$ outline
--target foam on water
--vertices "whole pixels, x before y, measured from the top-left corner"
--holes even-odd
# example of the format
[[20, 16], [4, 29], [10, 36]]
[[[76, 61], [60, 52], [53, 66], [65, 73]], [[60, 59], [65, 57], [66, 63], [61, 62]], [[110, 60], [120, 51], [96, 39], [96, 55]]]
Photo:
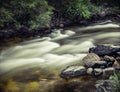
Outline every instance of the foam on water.
[[88, 26], [89, 27], [78, 28], [77, 31], [82, 31], [85, 30], [83, 31], [88, 30], [93, 30], [100, 29], [113, 28], [120, 28], [120, 25], [111, 23], [107, 23], [109, 24], [100, 25]]
[[[81, 59], [86, 55], [90, 47], [93, 47], [95, 42], [98, 40], [105, 38], [110, 38], [114, 37], [119, 40], [120, 36], [120, 32], [114, 32], [115, 29], [113, 31], [113, 32], [105, 32], [107, 33], [102, 32], [98, 34], [83, 34], [87, 36], [84, 37], [80, 32], [84, 30], [91, 30], [91, 31], [99, 28], [100, 29], [105, 28], [118, 28], [119, 26], [119, 25], [109, 23], [111, 24], [99, 25], [91, 26], [83, 28], [77, 28], [73, 30], [75, 31], [68, 30], [62, 33], [61, 32], [60, 30], [56, 31], [55, 33], [51, 33], [49, 36], [49, 37], [38, 38], [31, 40], [23, 42], [15, 46], [2, 51], [1, 53], [0, 60], [0, 74], [6, 73], [11, 70], [14, 71], [14, 69], [20, 69], [20, 67], [23, 68], [23, 66], [27, 68], [32, 67], [36, 67], [32, 65], [36, 65], [38, 67], [50, 67], [53, 69], [59, 68], [60, 70], [68, 65], [74, 64], [81, 63]], [[76, 38], [76, 34], [80, 36], [79, 37], [77, 36]], [[108, 43], [111, 42], [111, 40], [109, 40]], [[111, 43], [114, 43], [114, 40], [112, 40], [113, 42]]]

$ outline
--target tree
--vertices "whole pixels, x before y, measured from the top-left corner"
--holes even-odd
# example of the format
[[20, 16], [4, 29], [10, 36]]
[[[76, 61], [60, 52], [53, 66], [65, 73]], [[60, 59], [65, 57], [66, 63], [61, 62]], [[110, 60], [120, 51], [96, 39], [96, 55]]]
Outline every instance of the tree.
[[0, 28], [11, 27], [20, 28], [22, 26], [26, 26], [30, 28], [31, 30], [34, 29], [38, 29], [46, 27], [50, 27], [49, 26], [50, 21], [53, 8], [50, 6], [48, 4], [46, 0], [4, 0], [4, 1], [2, 0], [0, 3], [1, 7], [0, 5], [0, 11], [1, 15], [0, 16]]

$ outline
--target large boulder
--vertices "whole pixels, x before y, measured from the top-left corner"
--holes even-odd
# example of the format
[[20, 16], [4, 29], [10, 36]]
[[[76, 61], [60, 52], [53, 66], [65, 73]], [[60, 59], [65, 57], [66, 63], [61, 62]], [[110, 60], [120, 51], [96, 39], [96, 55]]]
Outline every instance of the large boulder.
[[82, 59], [83, 63], [87, 63], [89, 61], [100, 61], [101, 60], [99, 56], [94, 53], [90, 53], [88, 54]]
[[86, 73], [87, 69], [83, 66], [76, 65], [73, 65], [69, 66], [62, 71], [60, 75], [61, 77], [65, 79], [74, 78], [78, 77], [82, 75], [86, 75]]
[[104, 61], [99, 61], [101, 60], [99, 56], [94, 53], [90, 53], [82, 59], [83, 65], [88, 68], [92, 67], [93, 68], [105, 68], [107, 63]]
[[120, 51], [120, 47], [118, 46], [112, 46], [102, 45], [98, 45], [98, 46], [90, 48], [89, 51], [89, 53], [95, 53], [100, 56], [109, 55], [113, 55], [118, 54], [116, 53]]

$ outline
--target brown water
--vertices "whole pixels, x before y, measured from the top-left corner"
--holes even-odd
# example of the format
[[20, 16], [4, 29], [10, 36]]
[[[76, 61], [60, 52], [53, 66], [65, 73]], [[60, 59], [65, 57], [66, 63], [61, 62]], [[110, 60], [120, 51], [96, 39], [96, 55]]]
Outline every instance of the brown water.
[[14, 46], [6, 49], [1, 52], [0, 59], [0, 92], [95, 92], [94, 83], [95, 85], [96, 80], [100, 79], [102, 78], [95, 78], [91, 76], [85, 76], [69, 80], [65, 80], [60, 78], [59, 75], [60, 73], [66, 66], [74, 64], [81, 64], [81, 61], [83, 57], [87, 54], [89, 48], [94, 46], [97, 44], [120, 44], [120, 26], [116, 24], [112, 24], [98, 25], [86, 27], [80, 28], [82, 27], [75, 27], [69, 28], [61, 32], [58, 28], [55, 33], [52, 33], [46, 37], [42, 38], [37, 38], [27, 41], [25, 41]]

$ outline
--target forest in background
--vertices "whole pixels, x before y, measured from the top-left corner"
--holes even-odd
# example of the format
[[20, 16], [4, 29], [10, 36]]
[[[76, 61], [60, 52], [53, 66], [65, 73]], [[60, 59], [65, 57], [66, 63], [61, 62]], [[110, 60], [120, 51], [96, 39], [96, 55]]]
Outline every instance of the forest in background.
[[[84, 19], [89, 19], [93, 16], [99, 16], [99, 13], [101, 13], [101, 11], [105, 11], [105, 10], [111, 14], [119, 14], [120, 12], [120, 0], [1, 0], [0, 3], [0, 30], [7, 29], [21, 29], [19, 28], [25, 27], [30, 30], [37, 30], [45, 28], [50, 28], [56, 25], [57, 24], [61, 26], [63, 26], [64, 22], [69, 23], [64, 20], [70, 21], [77, 22]], [[104, 15], [104, 12], [102, 12], [102, 15]], [[55, 22], [58, 21], [59, 23]], [[62, 22], [59, 21], [61, 20]]]

